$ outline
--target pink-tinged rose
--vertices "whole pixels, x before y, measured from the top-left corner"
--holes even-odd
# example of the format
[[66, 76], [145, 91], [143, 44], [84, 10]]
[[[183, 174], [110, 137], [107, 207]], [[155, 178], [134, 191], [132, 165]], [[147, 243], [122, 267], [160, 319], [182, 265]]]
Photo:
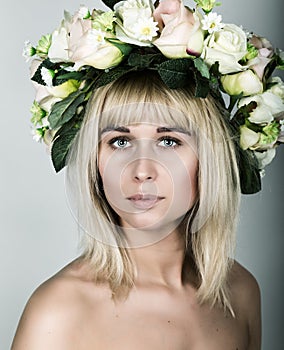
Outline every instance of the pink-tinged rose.
[[248, 63], [250, 66], [255, 72], [259, 77], [262, 80], [265, 69], [267, 65], [271, 60], [272, 57], [274, 53], [274, 50], [270, 42], [265, 38], [254, 35], [250, 38], [249, 42], [258, 50], [258, 56], [250, 62]]
[[72, 52], [75, 51], [77, 46], [80, 41], [82, 36], [92, 28], [92, 21], [89, 19], [83, 19], [78, 16], [76, 13], [69, 27], [69, 43], [70, 55], [72, 55]]
[[263, 92], [263, 84], [255, 73], [251, 70], [247, 70], [242, 72], [229, 75], [225, 75], [221, 77], [222, 86], [226, 92], [230, 95], [238, 95], [243, 94], [243, 96], [248, 96], [258, 94]]
[[77, 44], [81, 38], [88, 30], [92, 28], [92, 21], [89, 19], [82, 19], [77, 12], [73, 17], [68, 13], [65, 14], [65, 18], [62, 22], [60, 27], [52, 33], [51, 45], [49, 49], [48, 54], [49, 59], [53, 62], [67, 62], [69, 61], [73, 51], [76, 50]]
[[182, 4], [184, 3], [179, 0], [163, 0], [155, 10], [153, 14], [154, 18], [158, 23], [161, 33], [160, 37], [154, 41], [154, 45], [168, 58], [177, 58], [188, 57], [188, 55], [198, 56], [202, 53], [204, 39], [204, 35], [200, 25], [200, 19], [198, 14], [193, 12]]
[[123, 52], [114, 45], [109, 42], [107, 37], [107, 33], [100, 30], [95, 29], [91, 29], [83, 35], [77, 45], [76, 49], [71, 57], [71, 61], [75, 63], [74, 70], [78, 70], [82, 67], [86, 65], [91, 66], [98, 69], [107, 69], [113, 67], [117, 65], [122, 61], [123, 57]]

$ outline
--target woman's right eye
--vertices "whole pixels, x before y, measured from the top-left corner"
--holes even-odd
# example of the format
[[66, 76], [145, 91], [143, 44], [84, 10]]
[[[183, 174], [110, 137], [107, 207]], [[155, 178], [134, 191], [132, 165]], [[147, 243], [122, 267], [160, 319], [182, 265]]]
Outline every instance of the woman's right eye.
[[117, 137], [108, 141], [108, 144], [114, 149], [124, 149], [130, 147], [130, 140], [128, 138], [124, 137]]

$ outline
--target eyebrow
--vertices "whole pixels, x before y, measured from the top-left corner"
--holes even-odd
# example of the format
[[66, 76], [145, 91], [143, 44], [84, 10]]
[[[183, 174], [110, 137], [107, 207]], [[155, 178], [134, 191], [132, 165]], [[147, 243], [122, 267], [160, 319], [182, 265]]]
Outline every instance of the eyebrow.
[[[192, 134], [188, 131], [182, 128], [174, 127], [158, 127], [156, 130], [157, 133], [173, 132], [177, 132], [186, 134], [190, 135]], [[106, 132], [114, 131], [124, 133], [129, 133], [131, 132], [129, 128], [123, 126], [113, 127], [110, 126], [105, 128], [101, 131], [101, 135], [102, 134]]]

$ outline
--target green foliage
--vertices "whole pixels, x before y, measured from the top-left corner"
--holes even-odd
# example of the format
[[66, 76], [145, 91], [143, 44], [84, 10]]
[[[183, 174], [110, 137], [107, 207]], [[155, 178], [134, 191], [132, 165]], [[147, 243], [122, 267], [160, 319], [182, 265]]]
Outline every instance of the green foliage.
[[110, 70], [103, 71], [97, 78], [94, 83], [94, 88], [97, 88], [106, 85], [111, 82], [116, 80], [120, 77], [127, 73], [129, 71], [130, 71], [129, 67], [117, 66], [119, 67], [114, 68]]
[[68, 155], [70, 149], [77, 134], [80, 129], [84, 116], [85, 110], [82, 110], [80, 114], [76, 115], [73, 119], [63, 125], [56, 133], [54, 137], [54, 141], [52, 145], [51, 156], [54, 167], [57, 173], [64, 168], [66, 164], [66, 159]]
[[113, 10], [115, 4], [119, 2], [121, 0], [102, 0], [105, 5]]
[[150, 53], [142, 54], [138, 52], [134, 52], [129, 55], [128, 60], [127, 62], [129, 66], [133, 67], [142, 68], [148, 68], [152, 66], [154, 68], [155, 64], [159, 64], [164, 61], [164, 57], [162, 54], [154, 52], [155, 53]]
[[210, 79], [210, 73], [207, 65], [204, 61], [204, 60], [200, 58], [196, 58], [193, 60], [195, 68], [200, 72], [201, 76], [205, 78]]
[[238, 145], [239, 149], [239, 155], [238, 164], [240, 180], [242, 194], [253, 194], [259, 192], [261, 189], [261, 180], [259, 171], [258, 166], [258, 162], [252, 150], [242, 150]]
[[191, 70], [192, 66], [192, 60], [185, 58], [179, 59], [173, 59], [165, 61], [158, 65], [157, 69], [159, 74], [164, 82], [169, 88], [174, 89], [183, 87], [187, 85], [190, 78], [192, 78], [192, 74]]
[[109, 38], [105, 40], [109, 41], [112, 44], [119, 49], [124, 56], [128, 56], [129, 54], [132, 50], [132, 46], [128, 44], [122, 42], [116, 39]]
[[34, 74], [31, 79], [31, 80], [36, 82], [41, 85], [46, 85], [42, 78], [41, 72], [42, 68], [46, 68], [51, 70], [55, 70], [57, 67], [57, 65], [56, 64], [51, 62], [49, 59], [45, 59], [39, 66]]
[[81, 91], [76, 91], [72, 93], [69, 96], [62, 100], [54, 104], [49, 115], [48, 120], [52, 129], [55, 129], [62, 126], [63, 124], [67, 122], [76, 114], [77, 110], [77, 109], [84, 100], [85, 98], [85, 93]]

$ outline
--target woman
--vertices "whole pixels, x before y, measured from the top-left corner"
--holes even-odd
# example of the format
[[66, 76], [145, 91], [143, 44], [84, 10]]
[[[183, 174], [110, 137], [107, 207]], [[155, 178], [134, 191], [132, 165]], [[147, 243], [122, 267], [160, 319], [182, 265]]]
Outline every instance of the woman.
[[[37, 289], [29, 301], [21, 320], [11, 349], [136, 349], [260, 349], [260, 295], [257, 283], [251, 274], [233, 260], [234, 238], [240, 192], [253, 193], [260, 189], [259, 171], [272, 159], [277, 145], [282, 141], [281, 126], [284, 106], [280, 92], [283, 82], [269, 78], [276, 64], [283, 65], [281, 58], [263, 38], [248, 35], [236, 25], [221, 23], [221, 18], [211, 13], [215, 1], [196, 1], [206, 15], [185, 8], [180, 1], [164, 0], [155, 11], [149, 1], [127, 0], [115, 5], [113, 11], [106, 13], [98, 11], [91, 13], [83, 7], [72, 19], [67, 13], [60, 27], [49, 36], [42, 37], [36, 48], [27, 46], [28, 56], [38, 55], [32, 67], [37, 94], [32, 110], [36, 136], [47, 142], [52, 139], [51, 157], [57, 172], [67, 164], [68, 193], [73, 212], [83, 232], [82, 255]], [[229, 94], [231, 103], [227, 111], [220, 92]], [[237, 112], [231, 120], [228, 115], [237, 101]]]
[[96, 91], [90, 103], [87, 117], [73, 148], [69, 162], [69, 181], [76, 181], [76, 187], [81, 197], [82, 212], [78, 220], [86, 233], [83, 255], [42, 285], [31, 298], [22, 317], [12, 349], [92, 349], [130, 349], [134, 348], [171, 349], [207, 348], [212, 349], [260, 349], [260, 296], [256, 281], [245, 269], [231, 259], [239, 197], [239, 185], [235, 146], [225, 121], [212, 98], [198, 99], [193, 96], [192, 86], [176, 90], [169, 89], [154, 72], [131, 73]]

